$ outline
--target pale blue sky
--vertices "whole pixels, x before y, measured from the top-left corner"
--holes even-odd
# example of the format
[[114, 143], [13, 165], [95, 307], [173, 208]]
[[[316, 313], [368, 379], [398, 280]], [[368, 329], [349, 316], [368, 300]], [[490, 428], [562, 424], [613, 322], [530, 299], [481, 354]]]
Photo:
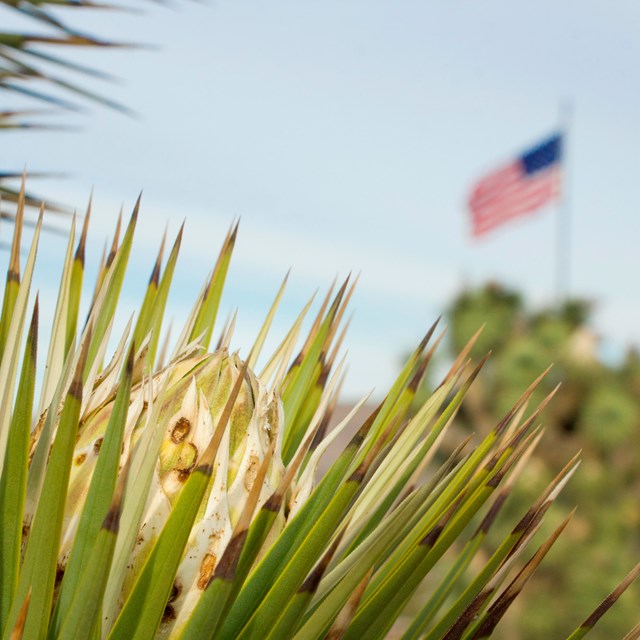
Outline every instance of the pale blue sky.
[[[99, 252], [122, 201], [128, 212], [141, 188], [144, 192], [135, 267], [125, 291], [125, 308], [133, 310], [166, 223], [173, 234], [186, 216], [187, 231], [170, 314], [183, 319], [233, 217], [241, 216], [241, 230], [222, 313], [239, 306], [236, 346], [247, 348], [285, 272], [292, 267], [291, 285], [275, 334], [279, 336], [315, 287], [326, 288], [336, 274], [362, 271], [349, 344], [349, 395], [386, 389], [399, 364], [399, 354], [411, 348], [464, 282], [479, 283], [493, 277], [523, 290], [539, 304], [553, 299], [554, 217], [551, 210], [504, 227], [480, 243], [470, 240], [464, 201], [470, 187], [484, 172], [556, 129], [560, 102], [570, 100], [574, 106], [569, 147], [570, 195], [573, 220], [571, 291], [597, 301], [596, 329], [607, 337], [607, 352], [620, 352], [630, 340], [640, 341], [640, 294], [637, 275], [637, 243], [640, 236], [640, 171], [638, 166], [640, 95], [640, 4], [636, 1], [522, 1], [393, 2], [387, 1], [260, 2], [211, 0], [201, 3], [180, 3], [171, 8], [150, 6], [146, 16], [91, 13], [85, 28], [121, 40], [162, 44], [160, 51], [85, 53], [83, 59], [122, 78], [121, 84], [90, 83], [141, 114], [136, 120], [96, 107], [89, 115], [61, 119], [83, 127], [78, 133], [3, 134], [2, 168], [55, 169], [73, 174], [68, 180], [40, 182], [35, 189], [81, 207], [94, 186], [96, 212], [89, 249]], [[58, 260], [65, 243], [48, 236], [49, 253]]]

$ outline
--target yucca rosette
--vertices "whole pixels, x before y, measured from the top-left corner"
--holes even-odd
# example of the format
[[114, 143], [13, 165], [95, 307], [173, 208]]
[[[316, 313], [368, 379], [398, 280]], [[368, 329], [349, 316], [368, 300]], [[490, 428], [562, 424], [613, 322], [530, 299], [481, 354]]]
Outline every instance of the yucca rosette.
[[[164, 525], [185, 483], [213, 436], [214, 426], [220, 419], [231, 390], [242, 372], [242, 363], [238, 355], [221, 349], [213, 353], [198, 353], [190, 355], [149, 379], [142, 378], [132, 389], [120, 463], [122, 471], [146, 430], [160, 429], [163, 434], [142, 520], [128, 564], [118, 604], [125, 600], [148, 554]], [[207, 584], [245, 505], [267, 451], [273, 446], [273, 453], [259, 493], [259, 506], [275, 491], [285, 472], [281, 457], [283, 418], [282, 404], [277, 394], [267, 390], [251, 370], [247, 369], [229, 419], [229, 423], [216, 456], [213, 474], [189, 537], [182, 561], [177, 571], [171, 596], [164, 613], [159, 635], [164, 636], [175, 626], [185, 622]], [[108, 375], [94, 389], [95, 398], [107, 397], [98, 407], [90, 396], [81, 419], [77, 444], [74, 451], [58, 566], [59, 578], [63, 574], [72, 545], [80, 515], [114, 404], [114, 389], [105, 390], [116, 382]], [[160, 407], [158, 424], [151, 424], [148, 400]]]

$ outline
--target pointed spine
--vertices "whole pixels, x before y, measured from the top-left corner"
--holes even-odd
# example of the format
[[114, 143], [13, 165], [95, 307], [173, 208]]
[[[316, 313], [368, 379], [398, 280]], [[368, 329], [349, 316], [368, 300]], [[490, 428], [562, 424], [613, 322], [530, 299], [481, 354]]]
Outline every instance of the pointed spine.
[[77, 330], [79, 310], [84, 273], [85, 261], [85, 251], [89, 225], [91, 214], [92, 201], [90, 198], [87, 208], [83, 223], [82, 231], [78, 243], [73, 262], [69, 292], [69, 301], [67, 313], [67, 321], [65, 341], [65, 355], [69, 355], [68, 354], [75, 342], [75, 338]]
[[0, 318], [0, 358], [3, 357], [20, 284], [20, 254], [22, 233], [24, 217], [25, 177], [23, 173], [21, 189], [19, 195], [16, 217], [14, 223], [14, 229], [9, 266], [8, 268], [4, 296], [2, 311]]

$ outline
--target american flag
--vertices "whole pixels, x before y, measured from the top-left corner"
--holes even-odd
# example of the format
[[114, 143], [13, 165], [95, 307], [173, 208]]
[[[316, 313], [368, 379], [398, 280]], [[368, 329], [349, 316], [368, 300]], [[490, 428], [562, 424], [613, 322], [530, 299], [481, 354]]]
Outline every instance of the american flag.
[[562, 138], [560, 134], [556, 134], [527, 151], [505, 166], [482, 178], [473, 188], [468, 203], [472, 221], [472, 232], [474, 236], [479, 236], [510, 219], [534, 212], [559, 197], [561, 159], [562, 151]]

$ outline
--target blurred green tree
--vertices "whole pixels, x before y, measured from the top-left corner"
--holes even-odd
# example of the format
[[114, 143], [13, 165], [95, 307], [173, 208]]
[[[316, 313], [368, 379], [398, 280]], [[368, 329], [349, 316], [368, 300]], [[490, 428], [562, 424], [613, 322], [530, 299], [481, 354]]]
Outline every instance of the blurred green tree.
[[[547, 431], [543, 443], [544, 448], [523, 478], [520, 498], [532, 498], [573, 452], [582, 449], [582, 465], [559, 500], [566, 509], [578, 504], [580, 510], [555, 550], [541, 567], [540, 578], [528, 587], [512, 616], [514, 623], [505, 625], [499, 637], [510, 640], [532, 640], [563, 636], [571, 627], [570, 611], [588, 610], [626, 567], [633, 565], [640, 553], [638, 497], [640, 493], [640, 353], [632, 348], [621, 365], [604, 364], [598, 354], [599, 340], [590, 325], [592, 304], [584, 300], [573, 300], [531, 312], [522, 295], [494, 282], [479, 288], [464, 290], [452, 301], [447, 313], [449, 353], [458, 353], [481, 324], [486, 324], [470, 354], [477, 359], [491, 351], [493, 355], [471, 389], [456, 422], [458, 428], [483, 434], [498, 422], [529, 382], [553, 362], [553, 367], [530, 401], [534, 407], [560, 382], [562, 387], [540, 417]], [[623, 636], [635, 622], [640, 588], [634, 585], [617, 612], [592, 632], [594, 639], [607, 640]], [[519, 500], [515, 499], [506, 507], [517, 513]]]

